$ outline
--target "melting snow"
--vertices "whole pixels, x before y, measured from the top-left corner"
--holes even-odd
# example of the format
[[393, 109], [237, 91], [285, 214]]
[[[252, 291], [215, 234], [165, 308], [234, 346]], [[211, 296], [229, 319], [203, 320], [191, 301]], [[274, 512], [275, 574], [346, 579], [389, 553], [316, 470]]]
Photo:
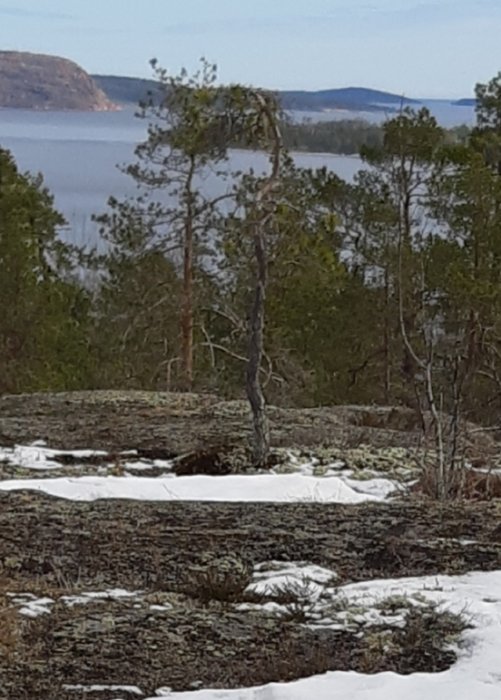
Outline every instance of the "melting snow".
[[107, 453], [93, 450], [86, 450], [64, 451], [47, 448], [43, 443], [37, 442], [27, 446], [17, 445], [12, 448], [8, 448], [0, 447], [0, 462], [5, 462], [13, 466], [33, 470], [40, 470], [61, 469], [63, 465], [54, 459], [54, 457], [69, 454], [77, 460], [80, 458], [84, 459], [95, 456], [106, 456]]
[[[436, 674], [419, 673], [403, 676], [393, 673], [366, 675], [353, 672], [332, 672], [290, 683], [276, 683], [254, 688], [230, 690], [201, 690], [179, 693], [159, 688], [155, 700], [162, 697], [172, 700], [312, 700], [331, 700], [335, 697], [353, 700], [441, 700], [452, 697], [456, 700], [498, 700], [501, 696], [501, 572], [475, 573], [454, 577], [442, 576], [365, 582], [337, 588], [334, 573], [328, 570], [299, 563], [280, 564], [270, 563], [256, 568], [251, 588], [260, 593], [277, 586], [302, 585], [318, 615], [313, 616], [315, 624], [340, 625], [340, 616], [329, 619], [329, 602], [341, 594], [348, 603], [362, 610], [361, 620], [374, 622], [378, 603], [387, 597], [402, 596], [443, 603], [449, 610], [466, 615], [474, 628], [465, 631], [457, 662], [450, 670]], [[394, 482], [383, 478], [364, 480], [352, 479], [353, 473], [339, 474], [337, 462], [326, 469], [324, 478], [314, 476], [315, 463], [291, 464], [296, 473], [282, 474], [235, 475], [219, 477], [201, 475], [185, 477], [167, 475], [154, 479], [143, 477], [92, 477], [16, 480], [0, 481], [0, 489], [5, 491], [30, 489], [73, 500], [88, 501], [104, 498], [119, 498], [156, 501], [215, 501], [357, 503], [382, 500], [398, 487]], [[62, 465], [54, 459], [59, 454], [70, 454], [77, 459], [107, 453], [88, 450], [54, 451], [38, 443], [27, 447], [0, 448], [0, 461], [22, 468], [37, 470], [59, 469]], [[52, 598], [37, 598], [28, 594], [16, 594], [11, 597], [23, 614], [31, 617], [51, 612]], [[92, 599], [129, 598], [137, 594], [119, 590], [102, 593], [88, 593], [66, 598], [66, 604], [85, 603]], [[90, 693], [106, 690], [144, 695], [136, 686], [66, 686], [65, 688]], [[147, 462], [134, 462], [133, 453], [127, 453], [133, 458], [125, 465], [130, 468], [150, 468]], [[278, 609], [277, 604], [265, 603], [267, 609]], [[157, 610], [165, 606], [150, 606]]]
[[[172, 501], [269, 502], [313, 502], [357, 504], [362, 502], [382, 500], [388, 493], [386, 483], [382, 489], [377, 483], [373, 485], [372, 493], [360, 493], [338, 477], [326, 477], [318, 478], [292, 474], [281, 475], [271, 474], [250, 475], [209, 476], [203, 475], [162, 479], [153, 479], [145, 477], [100, 477], [88, 476], [77, 478], [66, 477], [47, 479], [9, 480], [0, 482], [0, 489], [8, 491], [25, 489], [39, 491], [55, 496], [77, 501], [90, 501], [107, 498], [159, 501]], [[369, 482], [364, 482], [366, 488]]]
[[330, 700], [337, 698], [356, 700], [441, 700], [449, 698], [456, 700], [498, 700], [501, 696], [501, 672], [500, 661], [501, 639], [501, 571], [452, 577], [445, 576], [373, 581], [342, 587], [342, 592], [350, 600], [370, 604], [391, 596], [420, 595], [431, 601], [443, 601], [449, 611], [465, 614], [474, 627], [463, 633], [464, 644], [460, 647], [458, 662], [446, 672], [432, 674], [418, 673], [405, 676], [389, 672], [369, 675], [352, 672], [331, 672], [289, 683], [274, 683], [254, 688], [230, 690], [200, 690], [192, 692], [157, 694], [156, 699], [163, 697], [172, 700], [312, 700]]

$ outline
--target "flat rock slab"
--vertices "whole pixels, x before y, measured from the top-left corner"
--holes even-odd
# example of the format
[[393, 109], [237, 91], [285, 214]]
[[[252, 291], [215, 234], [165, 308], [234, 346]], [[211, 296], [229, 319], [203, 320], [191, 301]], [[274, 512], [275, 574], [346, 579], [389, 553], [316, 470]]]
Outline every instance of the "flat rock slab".
[[[140, 448], [161, 448], [180, 453], [206, 448], [210, 445], [241, 444], [248, 441], [251, 423], [247, 401], [224, 401], [215, 395], [128, 391], [91, 391], [48, 394], [10, 395], [0, 397], [0, 444], [26, 443], [44, 439], [51, 447], [65, 449], [91, 448], [111, 451]], [[273, 446], [356, 445], [364, 443], [374, 446], [413, 446], [419, 443], [421, 434], [415, 413], [410, 409], [399, 407], [371, 407], [342, 406], [337, 407], [302, 409], [268, 408]]]
[[[501, 569], [501, 507], [499, 501], [440, 505], [411, 498], [353, 506], [317, 503], [287, 504], [101, 501], [84, 503], [55, 499], [37, 492], [0, 492], [0, 602], [5, 601], [0, 625], [0, 697], [60, 700], [95, 697], [99, 700], [135, 697], [131, 691], [111, 690], [90, 694], [64, 685], [92, 684], [138, 685], [148, 694], [167, 684], [183, 690], [205, 685], [224, 687], [287, 679], [333, 668], [353, 668], [354, 637], [334, 630], [315, 631], [288, 625], [259, 613], [245, 614], [216, 603], [204, 606], [186, 594], [197, 571], [208, 562], [230, 557], [249, 567], [271, 560], [309, 562], [335, 571], [341, 583], [392, 577], [465, 573], [474, 570]], [[0, 445], [27, 444], [38, 439], [57, 449], [100, 449], [110, 452], [133, 449], [147, 449], [180, 454], [220, 445], [246, 444], [250, 435], [250, 418], [246, 401], [224, 401], [212, 395], [109, 391], [5, 396], [0, 398]], [[404, 447], [419, 445], [420, 431], [413, 412], [405, 408], [347, 407], [306, 409], [269, 408], [273, 444], [279, 446]], [[93, 602], [71, 608], [59, 600], [62, 594], [112, 589], [142, 591], [142, 595], [188, 597], [188, 605], [153, 611], [141, 602]], [[53, 597], [51, 612], [18, 625], [8, 594], [13, 591]], [[12, 627], [11, 647], [1, 651], [6, 642], [9, 617]], [[259, 669], [261, 675], [246, 676], [248, 668]]]
[[55, 601], [50, 613], [23, 622], [20, 641], [9, 656], [0, 656], [0, 698], [24, 697], [56, 700], [132, 698], [133, 694], [109, 690], [91, 694], [64, 688], [67, 683], [137, 685], [151, 696], [157, 688], [168, 685], [184, 690], [198, 686], [229, 687], [296, 678], [330, 669], [353, 669], [360, 641], [348, 633], [330, 630], [312, 630], [255, 613], [241, 613], [216, 602], [204, 606], [196, 602], [176, 608], [153, 611], [143, 603], [166, 595], [184, 597], [193, 576], [205, 562], [232, 555], [250, 567], [268, 560], [311, 562], [338, 572], [340, 582], [380, 578], [501, 569], [501, 534], [499, 502], [442, 506], [409, 501], [351, 506], [319, 504], [238, 504], [130, 502], [120, 501], [76, 503], [29, 492], [0, 493], [0, 579], [4, 591], [32, 592], [58, 599], [62, 594], [122, 588], [140, 592], [144, 602], [126, 601], [90, 602], [72, 607]]
[[284, 504], [100, 501], [86, 503], [61, 500], [30, 492], [0, 493], [0, 571], [19, 581], [77, 581], [87, 588], [98, 587], [183, 590], [185, 572], [205, 559], [236, 555], [251, 566], [268, 560], [305, 561], [334, 570], [344, 582], [376, 578], [461, 573], [474, 570], [492, 570], [501, 568], [501, 510], [499, 502], [443, 506], [406, 500], [384, 503], [348, 505], [304, 503]]

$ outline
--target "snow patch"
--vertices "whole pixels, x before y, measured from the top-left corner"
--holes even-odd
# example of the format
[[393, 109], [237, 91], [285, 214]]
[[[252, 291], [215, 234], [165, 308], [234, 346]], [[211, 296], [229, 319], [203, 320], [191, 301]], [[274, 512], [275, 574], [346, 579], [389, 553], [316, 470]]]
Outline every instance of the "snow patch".
[[77, 462], [80, 458], [84, 459], [96, 456], [106, 456], [106, 452], [90, 450], [82, 450], [66, 451], [51, 449], [45, 446], [43, 442], [36, 442], [29, 446], [17, 445], [12, 448], [8, 448], [0, 447], [0, 461], [16, 467], [32, 470], [42, 470], [61, 469], [63, 465], [54, 459], [54, 457], [64, 455], [71, 455]]
[[93, 592], [85, 592], [78, 596], [62, 596], [61, 599], [63, 601], [70, 607], [81, 604], [86, 604], [95, 601], [119, 600], [135, 598], [140, 594], [140, 591], [127, 591], [123, 589], [110, 589], [112, 590]]
[[463, 641], [456, 664], [447, 671], [432, 674], [418, 673], [405, 676], [390, 672], [369, 675], [353, 672], [331, 672], [289, 683], [274, 683], [259, 687], [230, 690], [213, 690], [209, 689], [179, 693], [169, 692], [148, 700], [158, 700], [159, 696], [173, 700], [312, 700], [331, 700], [335, 698], [349, 698], [353, 700], [396, 700], [402, 698], [409, 700], [443, 700], [448, 697], [457, 700], [498, 700], [501, 696], [501, 673], [499, 669], [499, 651], [501, 647], [501, 571], [484, 573], [479, 572], [458, 576], [444, 576], [372, 581], [344, 586], [341, 590], [344, 596], [358, 604], [371, 605], [391, 596], [422, 596], [432, 602], [442, 602], [450, 612], [466, 614], [473, 627], [463, 632]]
[[338, 477], [315, 478], [294, 474], [260, 474], [252, 475], [205, 476], [201, 475], [171, 478], [123, 477], [105, 476], [64, 477], [48, 479], [7, 480], [0, 483], [0, 490], [8, 491], [19, 490], [33, 490], [76, 501], [91, 501], [107, 498], [159, 501], [274, 502], [303, 502], [352, 504], [382, 500], [387, 494], [387, 489], [373, 488], [371, 493], [360, 493]]

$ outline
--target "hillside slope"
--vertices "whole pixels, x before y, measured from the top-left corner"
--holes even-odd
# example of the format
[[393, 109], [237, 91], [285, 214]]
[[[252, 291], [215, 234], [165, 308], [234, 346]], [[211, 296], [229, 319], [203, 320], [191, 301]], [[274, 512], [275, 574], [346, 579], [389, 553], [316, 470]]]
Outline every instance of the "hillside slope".
[[151, 80], [138, 78], [107, 75], [92, 75], [91, 77], [98, 86], [107, 96], [112, 101], [124, 104], [132, 104], [137, 105], [142, 101], [147, 99], [150, 93], [155, 93], [158, 88], [158, 82]]
[[63, 110], [106, 111], [118, 109], [85, 71], [75, 63], [66, 59], [47, 55], [10, 51], [0, 51], [0, 108], [18, 108], [40, 110]]

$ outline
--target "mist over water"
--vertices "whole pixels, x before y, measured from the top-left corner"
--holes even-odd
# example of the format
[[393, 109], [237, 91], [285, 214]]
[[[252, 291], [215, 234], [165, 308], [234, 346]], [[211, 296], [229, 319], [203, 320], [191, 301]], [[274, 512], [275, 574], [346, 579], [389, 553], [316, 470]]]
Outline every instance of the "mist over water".
[[[407, 106], [417, 110], [425, 106], [437, 120], [439, 124], [445, 128], [450, 128], [465, 124], [471, 127], [475, 121], [475, 110], [473, 106], [467, 105], [458, 105], [446, 100], [436, 99], [432, 100], [425, 99]], [[292, 115], [295, 121], [309, 120], [318, 122], [360, 119], [375, 124], [380, 124], [386, 120], [396, 117], [400, 108], [393, 105], [380, 105], [381, 109], [374, 111], [355, 112], [346, 110], [327, 110], [323, 112], [296, 112]]]
[[[146, 138], [147, 121], [135, 117], [132, 107], [119, 112], [40, 112], [25, 110], [0, 110], [0, 147], [10, 149], [21, 171], [42, 172], [47, 186], [55, 198], [55, 205], [65, 217], [69, 226], [62, 234], [65, 239], [80, 244], [95, 245], [99, 238], [92, 215], [105, 212], [109, 196], [121, 199], [138, 193], [136, 183], [118, 168], [135, 161], [134, 147]], [[298, 153], [293, 155], [298, 165], [306, 167], [327, 167], [344, 179], [350, 180], [361, 166], [360, 158], [350, 156]], [[266, 157], [259, 153], [236, 150], [231, 152], [229, 170], [247, 170], [252, 167], [258, 172], [266, 167]], [[442, 123], [453, 121], [452, 112], [459, 123], [464, 123], [467, 112], [472, 120], [473, 108], [452, 107], [449, 103], [448, 117], [442, 115]], [[208, 194], [217, 194], [222, 185], [215, 177], [209, 174], [202, 183]], [[302, 113], [295, 116], [300, 119], [308, 115], [318, 120], [320, 116], [334, 118], [333, 112], [322, 115]], [[444, 103], [440, 103], [441, 111], [445, 111]], [[349, 113], [350, 118], [356, 118], [357, 114]]]

